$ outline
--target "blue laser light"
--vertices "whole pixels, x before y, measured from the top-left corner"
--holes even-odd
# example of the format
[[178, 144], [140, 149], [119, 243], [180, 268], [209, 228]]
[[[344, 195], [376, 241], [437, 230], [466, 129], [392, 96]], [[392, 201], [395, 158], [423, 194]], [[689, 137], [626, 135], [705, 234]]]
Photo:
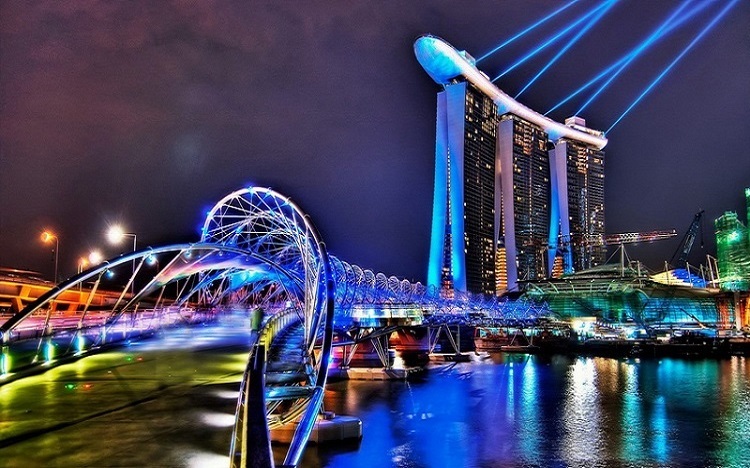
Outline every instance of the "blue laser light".
[[[554, 111], [591, 86], [606, 76], [616, 68], [636, 53], [637, 47], [629, 51], [593, 78], [563, 99], [543, 114], [546, 115]], [[656, 42], [662, 39], [689, 20], [712, 3], [712, 0], [705, 0], [702, 3], [694, 7], [667, 27], [661, 35], [657, 37]]]
[[647, 95], [682, 58], [718, 23], [720, 19], [728, 13], [740, 0], [733, 0], [723, 8], [678, 55], [643, 91], [633, 102], [614, 122], [605, 133], [608, 133]]
[[557, 33], [526, 55], [491, 80], [493, 82], [500, 78], [532, 58], [562, 37], [574, 29], [605, 6], [608, 4], [604, 3], [597, 6]]
[[603, 9], [597, 13], [595, 17], [584, 27], [543, 67], [515, 96], [516, 99], [524, 92], [539, 78], [561, 57], [606, 14], [618, 0], [610, 0], [603, 4]]
[[528, 33], [544, 23], [551, 19], [577, 2], [579, 0], [573, 0], [536, 22], [520, 32], [516, 34], [491, 50], [477, 59], [477, 63], [478, 63], [492, 55], [507, 45]]
[[671, 15], [652, 32], [649, 36], [638, 45], [630, 55], [628, 59], [623, 62], [611, 75], [581, 106], [574, 115], [581, 115], [585, 108], [595, 100], [637, 57], [657, 40], [662, 35], [666, 29], [685, 8], [693, 0], [687, 0], [680, 5]]

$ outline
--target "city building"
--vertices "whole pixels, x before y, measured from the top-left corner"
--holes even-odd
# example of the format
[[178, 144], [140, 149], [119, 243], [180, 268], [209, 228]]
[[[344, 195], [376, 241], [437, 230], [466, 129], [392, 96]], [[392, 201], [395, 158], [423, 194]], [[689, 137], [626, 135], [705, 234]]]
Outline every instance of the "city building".
[[[733, 291], [750, 291], [750, 230], [739, 219], [736, 212], [726, 212], [715, 221], [719, 282], [722, 289]], [[748, 224], [750, 224], [750, 187], [745, 191], [748, 213]]]
[[589, 243], [589, 239], [604, 234], [604, 147], [607, 141], [602, 132], [586, 128], [584, 120], [574, 116], [564, 124], [554, 121], [517, 102], [495, 86], [476, 66], [475, 60], [466, 52], [457, 50], [440, 38], [428, 35], [418, 38], [414, 45], [417, 59], [434, 81], [444, 88], [437, 94], [436, 157], [432, 231], [427, 283], [448, 293], [461, 292], [496, 294], [517, 289], [519, 281], [544, 279], [559, 271], [571, 272], [600, 264], [604, 261], [604, 246]]
[[[606, 246], [592, 241], [604, 235], [604, 152], [590, 145], [571, 140], [562, 139], [555, 144], [549, 153], [552, 176], [553, 192], [558, 194], [558, 216], [561, 236], [556, 251], [551, 249], [548, 256], [548, 264], [553, 265], [556, 253], [564, 258], [563, 266], [565, 274], [584, 270], [603, 264], [606, 258]], [[572, 117], [566, 120], [566, 125], [585, 129], [585, 120], [579, 117]], [[554, 219], [552, 219], [552, 235], [556, 236]], [[551, 237], [549, 245], [554, 245]]]

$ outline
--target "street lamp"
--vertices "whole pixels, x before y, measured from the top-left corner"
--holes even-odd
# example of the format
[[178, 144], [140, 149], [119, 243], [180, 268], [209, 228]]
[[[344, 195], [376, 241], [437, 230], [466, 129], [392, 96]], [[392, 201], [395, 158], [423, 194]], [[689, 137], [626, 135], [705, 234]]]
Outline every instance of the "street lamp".
[[[137, 248], [137, 236], [135, 233], [131, 233], [125, 232], [123, 228], [119, 225], [111, 225], [107, 232], [107, 237], [110, 243], [115, 244], [121, 243], [124, 238], [129, 237], [133, 237], [133, 252], [135, 252]], [[132, 266], [133, 275], [135, 275], [135, 271], [136, 265], [135, 259], [133, 259]], [[134, 294], [134, 277], [131, 281], [131, 293]]]
[[[88, 258], [84, 257], [80, 257], [78, 263], [78, 268], [77, 273], [80, 275], [85, 269], [89, 264]], [[82, 282], [79, 282], [78, 287], [79, 285], [79, 292], [83, 291], [82, 290]]]
[[46, 244], [51, 243], [53, 240], [55, 243], [55, 250], [54, 248], [55, 256], [54, 284], [57, 284], [58, 276], [59, 240], [57, 236], [53, 233], [45, 229], [41, 236], [41, 240]]
[[137, 235], [134, 233], [129, 233], [125, 232], [123, 228], [119, 225], [112, 225], [107, 232], [107, 238], [111, 244], [119, 244], [127, 237], [133, 237], [133, 252], [136, 248]]
[[78, 269], [77, 274], [81, 274], [89, 264], [89, 260], [85, 257], [80, 257], [78, 263]]
[[103, 256], [100, 251], [96, 250], [90, 252], [88, 259], [89, 262], [92, 266], [100, 264], [103, 260]]

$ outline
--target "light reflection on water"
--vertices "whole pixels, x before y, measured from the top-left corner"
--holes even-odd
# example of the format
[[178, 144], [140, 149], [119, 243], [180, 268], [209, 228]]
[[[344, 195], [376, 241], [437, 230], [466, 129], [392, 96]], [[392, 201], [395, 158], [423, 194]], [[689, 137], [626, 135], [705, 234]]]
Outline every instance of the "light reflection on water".
[[600, 358], [539, 357], [499, 355], [489, 359], [432, 368], [420, 382], [341, 382], [331, 384], [325, 400], [325, 409], [362, 418], [364, 437], [359, 446], [310, 446], [303, 466], [351, 467], [355, 466], [431, 467], [564, 466], [750, 466], [750, 359], [739, 357], [723, 360], [620, 360]]

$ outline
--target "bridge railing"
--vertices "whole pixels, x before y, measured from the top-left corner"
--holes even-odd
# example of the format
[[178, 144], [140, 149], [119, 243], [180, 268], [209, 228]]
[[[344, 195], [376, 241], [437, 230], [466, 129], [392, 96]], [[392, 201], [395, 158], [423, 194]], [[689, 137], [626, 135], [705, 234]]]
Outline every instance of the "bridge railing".
[[160, 330], [186, 324], [191, 324], [206, 321], [214, 317], [216, 311], [190, 308], [167, 307], [158, 309], [137, 309], [124, 312], [114, 321], [108, 323], [109, 311], [95, 312], [85, 315], [31, 316], [17, 327], [0, 333], [0, 380], [8, 382], [13, 374], [30, 372], [37, 368], [48, 367], [55, 364], [128, 341], [152, 335]]
[[291, 325], [300, 321], [300, 317], [297, 310], [292, 308], [289, 308], [274, 314], [268, 318], [259, 333], [258, 344], [264, 346], [267, 350], [275, 337]]
[[266, 352], [275, 338], [288, 327], [300, 321], [298, 311], [292, 308], [286, 309], [267, 317], [264, 324], [257, 330], [263, 319], [263, 310], [258, 308], [254, 310], [251, 350], [241, 381], [230, 448], [230, 467], [263, 466], [273, 466], [270, 448], [270, 439], [265, 410], [265, 374]]

